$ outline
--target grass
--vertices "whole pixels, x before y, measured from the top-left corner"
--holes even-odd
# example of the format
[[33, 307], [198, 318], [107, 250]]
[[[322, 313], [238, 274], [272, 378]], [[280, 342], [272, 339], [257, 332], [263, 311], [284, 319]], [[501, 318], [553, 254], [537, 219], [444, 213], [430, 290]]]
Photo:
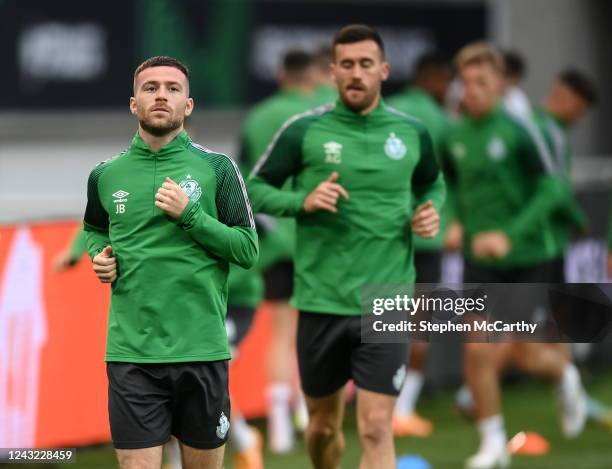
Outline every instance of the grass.
[[[567, 440], [560, 434], [552, 391], [548, 385], [530, 380], [522, 380], [504, 387], [503, 403], [507, 430], [510, 436], [522, 430], [537, 432], [549, 440], [552, 449], [548, 455], [537, 457], [520, 456], [513, 458], [512, 468], [601, 469], [612, 467], [612, 432], [594, 423], [589, 423], [583, 434], [577, 439]], [[401, 438], [396, 440], [397, 455], [416, 454], [426, 459], [433, 468], [461, 468], [465, 458], [474, 452], [479, 441], [475, 427], [456, 413], [453, 408], [453, 394], [449, 390], [431, 395], [424, 395], [419, 403], [419, 412], [434, 422], [435, 428], [433, 436], [426, 439]], [[78, 449], [76, 464], [69, 466], [73, 468], [106, 469], [117, 467], [112, 448], [108, 445]], [[360, 451], [353, 406], [348, 407], [344, 428], [347, 446], [342, 462], [342, 468], [349, 469], [358, 467]], [[266, 454], [266, 469], [294, 469], [309, 468], [310, 464], [301, 441], [293, 454], [281, 456]], [[587, 382], [589, 393], [594, 397], [606, 403], [612, 404], [612, 372], [598, 374]], [[50, 469], [55, 466], [47, 465], [20, 465], [22, 469], [33, 468]], [[226, 468], [231, 469], [231, 450], [228, 450]], [[265, 423], [261, 420], [253, 423], [263, 429]]]

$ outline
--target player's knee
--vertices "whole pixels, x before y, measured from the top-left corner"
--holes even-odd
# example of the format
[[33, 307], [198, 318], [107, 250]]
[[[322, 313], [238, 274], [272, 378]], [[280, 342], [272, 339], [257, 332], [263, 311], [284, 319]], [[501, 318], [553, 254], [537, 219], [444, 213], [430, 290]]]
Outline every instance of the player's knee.
[[307, 436], [310, 440], [323, 442], [339, 438], [341, 439], [341, 428], [328, 419], [318, 418], [311, 418], [307, 430]]
[[308, 432], [312, 438], [323, 439], [331, 438], [339, 432], [339, 428], [329, 422], [320, 422], [312, 421], [309, 423]]
[[360, 417], [359, 433], [361, 441], [365, 445], [378, 445], [393, 437], [392, 436], [391, 429], [391, 414], [385, 410], [371, 410]]

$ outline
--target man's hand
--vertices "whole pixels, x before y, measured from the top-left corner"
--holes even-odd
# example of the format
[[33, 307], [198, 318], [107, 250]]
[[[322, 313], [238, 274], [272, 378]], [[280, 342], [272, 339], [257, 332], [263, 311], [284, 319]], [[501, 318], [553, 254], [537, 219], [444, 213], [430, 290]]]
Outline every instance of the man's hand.
[[166, 180], [158, 190], [155, 196], [155, 206], [159, 208], [172, 218], [178, 219], [182, 214], [189, 201], [189, 198], [183, 189], [170, 178], [166, 176]]
[[346, 200], [350, 199], [348, 193], [341, 185], [336, 182], [338, 180], [339, 176], [338, 172], [333, 171], [327, 179], [319, 184], [306, 198], [303, 206], [305, 212], [312, 212], [320, 210], [325, 210], [333, 213], [337, 213], [337, 206], [338, 197], [341, 196]]
[[475, 257], [481, 258], [486, 257], [490, 257], [500, 259], [506, 256], [509, 252], [511, 248], [511, 244], [507, 235], [502, 231], [490, 231], [478, 233], [472, 240], [472, 251]]
[[116, 260], [113, 256], [112, 247], [109, 245], [104, 248], [100, 253], [93, 258], [93, 269], [99, 279], [102, 283], [112, 283], [117, 279]]
[[608, 270], [608, 276], [611, 280], [612, 278], [612, 252], [611, 250], [608, 254], [608, 264], [607, 262]]
[[437, 235], [439, 231], [439, 227], [440, 217], [431, 200], [430, 200], [417, 207], [411, 221], [412, 232], [424, 238], [431, 238]]
[[448, 225], [445, 236], [444, 241], [444, 246], [446, 250], [453, 251], [458, 251], [461, 249], [463, 242], [463, 226], [457, 222], [453, 222]]

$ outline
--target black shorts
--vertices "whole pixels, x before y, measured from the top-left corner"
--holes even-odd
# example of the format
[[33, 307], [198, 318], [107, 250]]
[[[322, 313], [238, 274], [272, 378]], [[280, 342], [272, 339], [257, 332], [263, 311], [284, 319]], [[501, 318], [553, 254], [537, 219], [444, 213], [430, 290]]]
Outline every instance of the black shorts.
[[397, 396], [402, 386], [406, 371], [405, 364], [408, 346], [406, 343], [361, 343], [361, 316], [344, 316], [331, 314], [315, 313], [299, 311], [297, 342], [298, 360], [301, 383], [304, 393], [310, 397], [321, 397], [329, 395], [340, 389], [349, 379], [353, 379], [358, 388], [389, 395]]
[[416, 273], [416, 283], [438, 283], [441, 281], [442, 259], [442, 251], [416, 251], [414, 255], [414, 262]]
[[559, 263], [557, 260], [545, 262], [531, 266], [525, 267], [503, 268], [492, 267], [476, 264], [468, 260], [465, 260], [464, 283], [553, 283], [558, 282], [559, 274]]
[[230, 403], [228, 387], [228, 361], [157, 364], [107, 362], [108, 390], [108, 403], [111, 433], [114, 447], [118, 449], [132, 449], [152, 447], [162, 445], [173, 435], [184, 444], [199, 449], [212, 449], [222, 446], [227, 441], [230, 415]]
[[253, 321], [255, 310], [254, 308], [246, 306], [230, 306], [228, 308], [228, 312], [226, 318], [226, 330], [230, 346], [234, 348], [238, 347], [248, 332]]
[[277, 301], [288, 301], [291, 297], [293, 293], [293, 278], [294, 270], [292, 261], [280, 261], [269, 267], [264, 273], [264, 296], [266, 300]]
[[[495, 268], [474, 264], [466, 259], [464, 275], [464, 283], [495, 284], [511, 283], [528, 284], [541, 283], [554, 284], [559, 283], [559, 264], [557, 260], [545, 262], [527, 267], [503, 268]], [[512, 288], [512, 296], [508, 298], [507, 302], [498, 305], [497, 311], [497, 318], [507, 321], [520, 321], [535, 322], [539, 321], [538, 317], [543, 311], [547, 311], [549, 303], [547, 289], [537, 291], [526, 285], [518, 285]], [[505, 288], [500, 285], [496, 285], [495, 288]]]
[[551, 260], [552, 264], [551, 268], [552, 270], [551, 274], [552, 278], [551, 283], [566, 283], [565, 270], [565, 260], [564, 256], [562, 256], [552, 261]]

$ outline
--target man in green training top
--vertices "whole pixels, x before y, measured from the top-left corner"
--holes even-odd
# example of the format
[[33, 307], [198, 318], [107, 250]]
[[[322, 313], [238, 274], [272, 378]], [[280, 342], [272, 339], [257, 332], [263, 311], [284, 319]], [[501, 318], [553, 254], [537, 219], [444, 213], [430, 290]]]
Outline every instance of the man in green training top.
[[[558, 174], [553, 159], [536, 127], [527, 121], [511, 117], [500, 105], [504, 64], [499, 51], [485, 43], [474, 43], [463, 48], [457, 55], [456, 62], [464, 90], [463, 104], [467, 115], [452, 126], [447, 137], [443, 157], [446, 177], [456, 205], [456, 214], [463, 227], [463, 252], [466, 259], [464, 277], [465, 283], [529, 283], [554, 281], [556, 247], [549, 223], [551, 213], [562, 204], [566, 196], [565, 182]], [[466, 466], [471, 469], [491, 468], [508, 463], [505, 428], [501, 412], [498, 373], [495, 362], [496, 344], [480, 343], [466, 343], [465, 350], [466, 379], [474, 398], [481, 441], [478, 452], [467, 461]], [[577, 370], [560, 351], [552, 356], [531, 352], [531, 343], [513, 343], [518, 356], [531, 356], [532, 360], [527, 368], [530, 373], [545, 376], [558, 385], [562, 425], [562, 429], [567, 436], [574, 436], [581, 431], [585, 419], [584, 394]], [[528, 313], [536, 306], [530, 297], [517, 313]]]
[[[273, 453], [285, 453], [294, 447], [294, 435], [290, 409], [292, 401], [302, 403], [297, 409], [305, 409], [303, 396], [293, 396], [296, 387], [291, 385], [295, 381], [295, 366], [292, 358], [295, 348], [295, 331], [298, 313], [288, 304], [293, 290], [293, 261], [295, 221], [287, 218], [273, 218], [268, 216], [257, 218], [260, 240], [260, 258], [259, 267], [264, 279], [264, 296], [271, 318], [271, 335], [267, 347], [267, 377], [266, 396], [268, 403], [268, 446]], [[317, 85], [315, 64], [312, 55], [303, 50], [293, 49], [284, 53], [278, 75], [279, 91], [256, 105], [248, 114], [241, 129], [239, 158], [241, 169], [245, 174], [251, 171], [259, 157], [263, 154], [276, 132], [288, 118], [316, 106], [318, 101], [315, 91]], [[230, 291], [233, 290], [235, 276], [230, 274]], [[303, 410], [301, 420], [307, 420], [307, 412]], [[252, 271], [248, 274], [251, 279], [257, 274]]]
[[109, 411], [111, 432], [121, 468], [160, 468], [163, 446], [173, 434], [180, 441], [183, 462], [185, 469], [205, 467], [221, 468], [230, 415], [227, 365], [230, 355], [224, 321], [227, 307], [227, 278], [230, 262], [248, 268], [256, 262], [258, 253], [257, 237], [247, 193], [238, 168], [230, 158], [193, 143], [182, 127], [184, 120], [193, 110], [193, 101], [189, 96], [189, 79], [187, 67], [171, 57], [154, 57], [142, 63], [134, 73], [134, 95], [130, 100], [130, 109], [139, 121], [138, 130], [127, 150], [97, 166], [90, 174], [84, 223], [94, 270], [102, 282], [112, 284], [106, 356], [109, 385]]
[[[249, 188], [256, 210], [280, 216], [296, 216], [295, 290], [292, 301], [299, 311], [297, 346], [301, 381], [311, 416], [306, 434], [307, 448], [314, 466], [320, 468], [338, 468], [344, 443], [342, 432], [344, 384], [352, 377], [357, 387], [357, 421], [363, 451], [360, 468], [395, 468], [391, 423], [394, 404], [405, 374], [406, 344], [363, 343], [361, 339], [361, 317], [360, 290], [367, 284], [414, 283], [412, 232], [425, 237], [435, 236], [439, 228], [439, 211], [444, 199], [444, 183], [433, 153], [431, 140], [425, 128], [415, 120], [385, 105], [380, 96], [381, 83], [388, 78], [389, 65], [385, 60], [382, 40], [377, 32], [365, 25], [352, 25], [341, 29], [334, 38], [332, 68], [341, 98], [335, 103], [295, 116], [285, 123], [256, 166], [249, 180]], [[293, 191], [280, 190], [288, 177], [293, 177]]]
[[565, 282], [564, 270], [564, 257], [573, 232], [586, 229], [586, 217], [580, 208], [571, 188], [570, 174], [571, 168], [571, 152], [568, 136], [569, 129], [582, 118], [589, 108], [595, 104], [597, 98], [595, 86], [590, 79], [581, 72], [573, 69], [568, 69], [560, 73], [551, 88], [543, 106], [534, 110], [533, 117], [538, 127], [548, 142], [559, 173], [566, 183], [566, 198], [558, 209], [552, 212], [550, 223], [555, 242], [556, 254], [555, 282], [561, 283]]
[[[407, 89], [387, 100], [389, 105], [420, 120], [425, 126], [431, 136], [435, 154], [438, 159], [448, 127], [448, 118], [442, 107], [452, 76], [451, 65], [445, 57], [435, 53], [429, 53], [419, 58], [415, 67], [413, 79]], [[408, 367], [405, 382], [396, 404], [393, 426], [395, 436], [408, 436], [427, 437], [433, 430], [433, 424], [416, 413], [415, 406], [424, 380], [423, 373], [426, 362], [428, 343], [415, 341], [411, 345], [408, 360]], [[414, 236], [416, 282], [429, 284], [441, 282], [443, 239], [448, 202], [441, 212], [441, 223], [438, 235], [430, 239]]]

